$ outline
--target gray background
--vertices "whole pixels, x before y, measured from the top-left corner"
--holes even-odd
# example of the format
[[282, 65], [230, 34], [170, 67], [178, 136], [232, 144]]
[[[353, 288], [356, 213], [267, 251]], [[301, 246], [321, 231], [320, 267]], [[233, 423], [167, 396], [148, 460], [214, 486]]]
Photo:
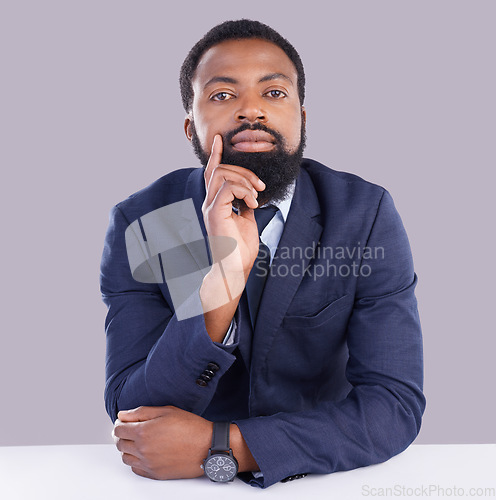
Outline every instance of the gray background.
[[369, 1], [284, 2], [252, 1], [229, 5], [225, 2], [107, 1], [9, 1], [0, 2], [1, 93], [0, 124], [2, 243], [1, 248], [0, 445], [12, 445], [110, 442], [111, 424], [103, 409], [105, 307], [100, 301], [98, 281], [99, 263], [111, 206], [171, 170], [198, 164], [183, 133], [183, 117], [177, 81], [180, 64], [191, 46], [213, 25], [228, 18], [253, 17], [274, 26], [296, 46], [307, 69], [308, 155], [338, 170], [351, 171], [390, 190], [409, 234], [419, 277], [418, 296], [425, 341], [425, 391], [429, 403], [418, 443], [495, 443], [494, 352], [494, 252], [493, 191], [495, 160], [495, 3], [490, 1]]

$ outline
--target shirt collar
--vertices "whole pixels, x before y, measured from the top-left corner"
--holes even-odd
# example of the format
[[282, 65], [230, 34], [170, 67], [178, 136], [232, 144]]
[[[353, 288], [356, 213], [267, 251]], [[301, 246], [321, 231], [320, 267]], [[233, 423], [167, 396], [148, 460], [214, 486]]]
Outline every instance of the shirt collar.
[[[286, 195], [282, 200], [275, 202], [269, 203], [278, 208], [283, 218], [283, 221], [286, 222], [289, 211], [294, 194], [296, 181], [292, 181], [294, 182], [289, 186], [288, 191]], [[263, 208], [269, 204], [266, 204], [262, 206]]]

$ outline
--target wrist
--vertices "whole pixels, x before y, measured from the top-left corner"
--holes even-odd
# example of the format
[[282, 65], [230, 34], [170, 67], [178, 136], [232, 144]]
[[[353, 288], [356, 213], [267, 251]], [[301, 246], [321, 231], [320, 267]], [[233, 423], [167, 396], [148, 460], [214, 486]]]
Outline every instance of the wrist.
[[226, 286], [224, 282], [224, 278], [212, 269], [204, 278], [200, 291], [200, 298], [202, 305], [206, 330], [211, 339], [215, 342], [222, 342], [225, 337], [235, 313], [241, 294], [234, 299], [227, 295]]
[[230, 425], [231, 446], [233, 453], [237, 460], [239, 465], [238, 472], [250, 472], [259, 471], [260, 469], [249, 449], [243, 437], [239, 428], [235, 423]]
[[230, 426], [229, 422], [213, 422], [212, 443], [202, 467], [206, 475], [211, 481], [224, 483], [233, 481], [238, 472], [238, 463], [233, 454], [230, 442]]
[[218, 264], [214, 264], [208, 273], [204, 277], [200, 289], [200, 296], [204, 312], [207, 312], [239, 298], [243, 292], [246, 282], [247, 276], [244, 271], [228, 271], [225, 267]]

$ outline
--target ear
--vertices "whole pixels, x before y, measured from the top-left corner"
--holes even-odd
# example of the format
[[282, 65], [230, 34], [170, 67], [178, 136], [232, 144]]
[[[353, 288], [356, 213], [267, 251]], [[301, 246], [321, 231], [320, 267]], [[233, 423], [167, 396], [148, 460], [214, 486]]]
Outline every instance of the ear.
[[306, 126], [306, 117], [307, 119], [306, 110], [305, 108], [302, 104], [301, 109], [303, 125]]
[[185, 134], [188, 140], [191, 141], [192, 139], [192, 134], [191, 130], [192, 118], [191, 114], [188, 114], [185, 119], [184, 124], [184, 128]]

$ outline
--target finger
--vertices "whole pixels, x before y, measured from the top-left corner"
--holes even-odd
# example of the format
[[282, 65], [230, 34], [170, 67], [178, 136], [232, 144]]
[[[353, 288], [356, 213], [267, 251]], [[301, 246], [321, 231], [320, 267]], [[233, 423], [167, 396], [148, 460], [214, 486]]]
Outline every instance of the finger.
[[135, 441], [137, 440], [139, 436], [140, 428], [143, 424], [140, 422], [120, 422], [115, 424], [113, 433], [115, 438], [122, 439], [126, 439], [130, 440]]
[[155, 479], [155, 477], [146, 471], [137, 467], [132, 466], [131, 469], [134, 473], [140, 476], [151, 479]]
[[125, 411], [120, 411], [118, 414], [118, 419], [122, 422], [140, 422], [150, 420], [165, 415], [170, 411], [169, 408], [171, 407], [164, 406], [154, 407], [146, 406], [142, 406], [137, 408]]
[[[238, 184], [252, 190], [254, 197], [258, 198], [258, 192], [256, 188], [258, 185], [258, 177], [253, 173], [245, 169], [239, 167], [227, 165], [220, 165], [215, 168], [210, 180], [209, 186], [207, 190], [206, 203], [207, 207], [211, 204], [217, 193], [224, 183], [228, 181], [234, 184]], [[247, 175], [248, 171], [252, 176]]]
[[258, 203], [254, 195], [252, 190], [240, 185], [226, 181], [217, 193], [212, 206], [213, 208], [217, 205], [227, 207], [230, 214], [232, 211], [232, 202], [234, 198], [243, 199], [248, 207], [254, 209], [258, 207]]
[[214, 135], [214, 140], [212, 145], [211, 154], [204, 173], [206, 185], [207, 189], [208, 189], [210, 183], [210, 179], [213, 171], [221, 162], [223, 148], [222, 137], [220, 134]]
[[251, 221], [256, 224], [256, 222], [254, 210], [249, 207], [240, 207], [238, 210], [238, 216], [242, 217]]
[[119, 439], [115, 434], [115, 426], [120, 424], [122, 422], [118, 419], [116, 419], [116, 421], [114, 423], [114, 429], [113, 427], [111, 435], [114, 442], [114, 444], [116, 444], [118, 439]]
[[133, 455], [125, 453], [122, 453], [122, 462], [126, 465], [130, 466], [131, 467], [143, 467], [139, 458]]
[[121, 453], [126, 454], [132, 455], [141, 459], [142, 457], [141, 453], [140, 453], [136, 444], [134, 441], [125, 439], [119, 438], [116, 443], [116, 447]]
[[266, 186], [264, 182], [252, 171], [246, 168], [237, 165], [225, 164], [219, 164], [212, 170], [209, 184], [208, 189], [212, 189], [212, 183], [217, 176], [221, 177], [228, 175], [239, 177], [244, 179], [258, 191], [263, 191]]

